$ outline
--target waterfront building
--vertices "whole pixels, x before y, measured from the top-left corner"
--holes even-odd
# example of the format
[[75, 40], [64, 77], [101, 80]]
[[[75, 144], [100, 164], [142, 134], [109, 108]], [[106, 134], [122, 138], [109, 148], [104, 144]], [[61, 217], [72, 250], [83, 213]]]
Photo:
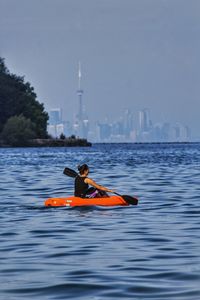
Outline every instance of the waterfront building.
[[47, 127], [48, 134], [55, 138], [59, 138], [61, 134], [64, 134], [64, 125], [62, 121], [62, 112], [61, 108], [54, 108], [49, 111], [49, 123]]
[[131, 137], [131, 135], [134, 130], [134, 119], [133, 114], [128, 108], [125, 112], [124, 117], [124, 134], [127, 140], [128, 138], [128, 141]]
[[190, 141], [190, 129], [188, 128], [189, 127], [182, 124], [178, 123], [173, 127], [173, 132], [174, 136], [173, 137], [176, 142], [186, 142]]
[[106, 123], [98, 123], [99, 131], [99, 140], [102, 142], [108, 142], [110, 141], [112, 126], [110, 124]]
[[61, 134], [64, 134], [64, 124], [60, 123], [62, 124], [48, 125], [47, 128], [48, 134], [54, 138], [59, 138]]
[[53, 108], [55, 109], [51, 109], [49, 112], [49, 124], [52, 125], [56, 125], [61, 123], [62, 121], [62, 112], [61, 108]]
[[142, 109], [144, 110], [140, 110], [139, 113], [139, 128], [140, 132], [147, 132], [149, 130], [150, 124], [149, 112], [148, 109]]

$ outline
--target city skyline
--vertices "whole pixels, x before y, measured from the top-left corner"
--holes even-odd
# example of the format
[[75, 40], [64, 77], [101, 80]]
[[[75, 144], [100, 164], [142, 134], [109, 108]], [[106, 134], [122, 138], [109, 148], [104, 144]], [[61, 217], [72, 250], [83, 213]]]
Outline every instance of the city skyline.
[[70, 136], [74, 135], [83, 138], [88, 139], [92, 142], [187, 142], [191, 141], [191, 129], [186, 125], [181, 124], [177, 122], [173, 125], [168, 122], [153, 123], [150, 116], [150, 111], [147, 107], [142, 109], [137, 112], [138, 116], [137, 118], [131, 109], [126, 109], [123, 116], [121, 116], [113, 122], [109, 121], [108, 115], [104, 121], [98, 120], [91, 122], [87, 115], [87, 110], [83, 109], [84, 105], [83, 97], [84, 91], [81, 81], [82, 77], [81, 63], [79, 60], [78, 65], [77, 80], [78, 78], [77, 99], [78, 107], [73, 121], [67, 120], [67, 116], [63, 117], [62, 108], [54, 108], [49, 111], [49, 120], [48, 131], [51, 136], [59, 138], [61, 135]]
[[125, 110], [123, 115], [119, 116], [116, 120], [112, 121], [106, 118], [105, 120], [98, 120], [93, 123], [88, 120], [89, 124], [86, 136], [77, 135], [77, 131], [76, 127], [77, 121], [76, 117], [73, 122], [62, 118], [62, 108], [56, 108], [49, 111], [50, 119], [48, 129], [50, 134], [55, 137], [58, 137], [62, 134], [69, 136], [73, 135], [81, 137], [88, 138], [92, 142], [191, 142], [191, 129], [186, 124], [182, 124], [177, 122], [172, 124], [167, 121], [163, 122], [155, 121], [150, 118], [150, 110], [146, 108], [134, 113], [129, 109]]

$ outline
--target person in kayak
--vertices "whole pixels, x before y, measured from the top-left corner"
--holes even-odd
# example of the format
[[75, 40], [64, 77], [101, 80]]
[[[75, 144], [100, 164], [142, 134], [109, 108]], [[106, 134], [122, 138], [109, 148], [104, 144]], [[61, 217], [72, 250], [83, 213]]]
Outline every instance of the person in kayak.
[[[89, 173], [89, 168], [87, 164], [82, 164], [84, 165], [78, 166], [79, 175], [75, 178], [75, 190], [74, 194], [76, 197], [87, 198], [107, 197], [109, 196], [105, 193], [107, 192], [109, 192], [113, 193], [114, 191], [107, 188], [103, 186], [99, 185], [93, 180], [87, 177]], [[91, 187], [89, 189], [89, 186], [93, 186]]]

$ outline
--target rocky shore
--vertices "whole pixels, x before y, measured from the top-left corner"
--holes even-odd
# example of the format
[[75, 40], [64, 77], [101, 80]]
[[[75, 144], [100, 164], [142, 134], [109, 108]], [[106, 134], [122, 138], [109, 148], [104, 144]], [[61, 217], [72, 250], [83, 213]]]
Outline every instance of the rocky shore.
[[0, 140], [0, 147], [89, 147], [93, 145], [85, 139], [79, 138], [74, 138], [68, 137], [70, 138], [61, 139], [57, 138], [43, 139], [37, 139], [29, 140], [27, 144], [26, 145], [22, 144], [21, 145], [19, 144], [16, 146], [6, 144], [3, 140]]

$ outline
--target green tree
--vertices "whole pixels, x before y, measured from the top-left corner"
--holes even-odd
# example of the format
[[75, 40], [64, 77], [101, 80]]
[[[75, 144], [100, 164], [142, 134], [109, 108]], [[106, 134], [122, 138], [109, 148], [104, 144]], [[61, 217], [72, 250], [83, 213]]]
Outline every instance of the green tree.
[[18, 76], [10, 73], [5, 64], [4, 59], [0, 58], [0, 134], [2, 131], [4, 126], [9, 118], [13, 116], [18, 116], [22, 114], [26, 118], [31, 120], [31, 122], [35, 124], [34, 130], [36, 137], [41, 138], [47, 138], [47, 127], [48, 115], [44, 109], [44, 105], [37, 101], [37, 96], [29, 82], [25, 82], [23, 77]]
[[22, 115], [18, 116], [16, 116], [9, 118], [5, 125], [1, 135], [3, 139], [8, 145], [13, 146], [28, 146], [30, 140], [35, 138], [35, 124], [32, 123], [31, 120], [26, 118]]
[[60, 135], [60, 139], [62, 139], [62, 140], [66, 139], [66, 137], [62, 132]]

